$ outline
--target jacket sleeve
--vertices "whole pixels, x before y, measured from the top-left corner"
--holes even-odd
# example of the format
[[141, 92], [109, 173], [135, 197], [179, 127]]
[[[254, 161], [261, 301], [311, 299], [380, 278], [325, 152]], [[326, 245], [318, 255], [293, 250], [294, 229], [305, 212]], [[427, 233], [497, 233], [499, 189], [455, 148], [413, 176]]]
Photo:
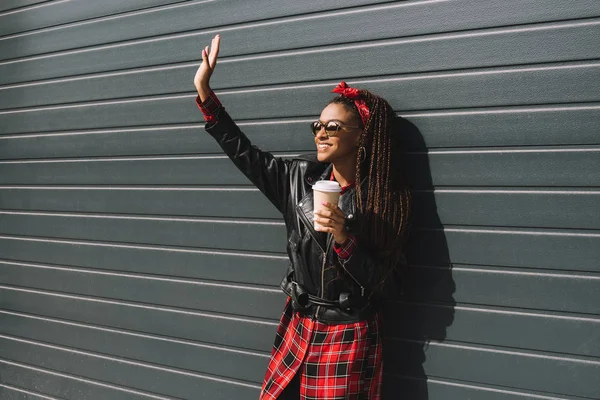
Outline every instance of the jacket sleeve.
[[217, 142], [237, 167], [269, 200], [281, 213], [285, 213], [289, 190], [289, 172], [290, 160], [285, 160], [260, 149], [251, 143], [247, 137], [234, 122], [225, 110], [221, 108], [218, 113], [218, 119], [214, 122], [207, 123], [205, 129]]
[[379, 291], [378, 286], [382, 282], [384, 273], [383, 270], [383, 263], [379, 260], [357, 240], [356, 245], [351, 256], [347, 258], [343, 258], [338, 256], [341, 266], [360, 287], [363, 291], [363, 295]]

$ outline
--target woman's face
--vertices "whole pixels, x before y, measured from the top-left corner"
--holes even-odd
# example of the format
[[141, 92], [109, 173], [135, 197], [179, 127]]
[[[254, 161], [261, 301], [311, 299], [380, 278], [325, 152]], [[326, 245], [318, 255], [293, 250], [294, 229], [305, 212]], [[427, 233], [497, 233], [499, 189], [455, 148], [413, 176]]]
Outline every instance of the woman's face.
[[315, 137], [318, 160], [322, 162], [329, 162], [333, 163], [350, 161], [355, 162], [357, 154], [359, 140], [362, 130], [357, 127], [361, 124], [356, 114], [346, 109], [343, 105], [335, 103], [331, 103], [324, 108], [320, 116], [319, 121], [325, 125], [331, 121], [338, 122], [341, 126], [336, 135], [328, 137], [323, 127]]

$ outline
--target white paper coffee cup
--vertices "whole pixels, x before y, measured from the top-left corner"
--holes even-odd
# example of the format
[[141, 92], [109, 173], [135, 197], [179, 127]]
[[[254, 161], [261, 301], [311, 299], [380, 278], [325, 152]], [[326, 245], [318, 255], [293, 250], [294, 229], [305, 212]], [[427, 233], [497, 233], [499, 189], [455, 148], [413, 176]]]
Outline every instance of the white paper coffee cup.
[[[322, 205], [323, 202], [327, 202], [333, 204], [338, 204], [339, 202], [341, 187], [339, 183], [335, 181], [328, 181], [322, 180], [316, 182], [313, 186], [314, 212], [319, 211], [317, 210], [328, 209]], [[321, 226], [314, 220], [314, 227], [316, 230], [318, 226]]]

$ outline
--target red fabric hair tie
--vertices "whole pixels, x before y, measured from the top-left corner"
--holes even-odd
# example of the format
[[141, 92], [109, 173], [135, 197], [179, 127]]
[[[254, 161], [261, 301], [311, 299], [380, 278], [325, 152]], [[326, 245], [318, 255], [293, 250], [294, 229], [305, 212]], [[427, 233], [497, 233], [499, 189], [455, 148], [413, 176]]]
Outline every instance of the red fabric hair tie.
[[349, 87], [343, 80], [331, 91], [334, 93], [338, 93], [345, 97], [353, 100], [357, 108], [361, 118], [364, 127], [366, 127], [366, 125], [370, 115], [369, 109], [364, 99], [364, 96], [360, 90], [355, 88]]

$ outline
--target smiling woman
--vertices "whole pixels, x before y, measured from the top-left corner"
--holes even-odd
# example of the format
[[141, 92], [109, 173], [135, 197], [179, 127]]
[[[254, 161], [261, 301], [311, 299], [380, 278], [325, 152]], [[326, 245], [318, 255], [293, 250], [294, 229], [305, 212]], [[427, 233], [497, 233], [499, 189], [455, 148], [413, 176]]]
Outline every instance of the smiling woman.
[[[261, 390], [261, 399], [379, 399], [383, 374], [381, 301], [393, 294], [395, 278], [404, 262], [404, 248], [410, 224], [411, 192], [401, 178], [401, 171], [395, 163], [398, 138], [395, 113], [386, 101], [370, 92], [349, 87], [343, 81], [333, 91], [339, 94], [323, 110], [318, 120], [311, 124], [317, 152], [290, 159], [282, 159], [254, 146], [233, 121], [208, 84], [217, 62], [220, 40], [218, 34], [203, 51], [203, 60], [193, 81], [198, 92], [197, 103], [207, 123], [205, 127], [235, 164], [283, 215], [287, 229], [290, 264], [281, 284], [282, 290], [288, 295]], [[313, 185], [322, 180], [333, 181], [341, 191], [338, 202], [321, 204], [324, 208], [314, 208]]]

